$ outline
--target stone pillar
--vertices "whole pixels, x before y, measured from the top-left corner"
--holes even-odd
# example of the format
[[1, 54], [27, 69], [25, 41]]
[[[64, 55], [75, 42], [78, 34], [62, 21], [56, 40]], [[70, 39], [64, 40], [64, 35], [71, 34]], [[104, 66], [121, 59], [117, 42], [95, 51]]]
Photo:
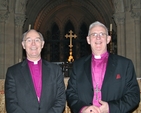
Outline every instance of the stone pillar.
[[7, 58], [6, 60], [6, 54], [5, 56], [6, 52], [6, 45], [5, 44], [8, 40], [7, 41], [5, 36], [6, 30], [6, 24], [8, 17], [8, 9], [7, 8], [8, 4], [7, 0], [0, 0], [0, 79], [3, 78], [5, 78], [5, 72], [6, 62]]
[[120, 55], [125, 56], [126, 47], [125, 49], [126, 46], [125, 39], [125, 27], [124, 29], [125, 23], [125, 14], [123, 13], [116, 13], [114, 16], [116, 24], [117, 24], [117, 54]]
[[15, 51], [14, 57], [15, 55], [14, 59], [14, 63], [16, 63], [22, 61], [23, 58], [22, 57], [23, 51], [21, 43], [22, 41], [22, 36], [23, 32], [22, 34], [22, 29], [25, 19], [25, 15], [20, 15], [16, 14], [15, 17], [15, 34], [14, 43], [15, 47], [14, 45], [15, 49], [14, 47]]
[[[14, 42], [15, 46], [14, 45], [15, 49], [14, 47], [15, 52], [14, 57], [15, 55], [14, 59], [14, 63], [16, 63], [22, 61], [23, 58], [22, 57], [23, 50], [21, 45], [22, 37], [23, 31], [22, 33], [23, 29], [22, 30], [24, 22], [26, 19], [25, 13], [26, 11], [26, 5], [28, 1], [29, 0], [16, 0], [15, 5], [15, 21], [14, 19], [15, 24], [14, 29], [15, 29], [14, 33], [15, 32]], [[28, 31], [28, 28], [27, 29]]]
[[135, 45], [134, 47], [135, 61], [134, 60], [135, 64], [135, 68], [137, 76], [137, 77], [141, 77], [141, 70], [140, 72], [141, 64], [141, 45], [140, 47], [141, 43], [141, 35], [140, 33], [141, 29], [140, 24], [141, 26], [141, 0], [131, 0], [131, 16], [133, 20], [134, 26], [133, 25], [134, 29], [133, 27], [134, 36], [133, 37]]
[[5, 56], [5, 42], [6, 44], [5, 35], [5, 24], [8, 17], [8, 13], [6, 12], [4, 12], [0, 11], [0, 27], [1, 25], [0, 30], [0, 79], [3, 78], [4, 78], [5, 74], [5, 59], [6, 61]]
[[141, 14], [141, 9], [133, 9], [132, 11], [132, 15], [131, 15], [134, 19], [134, 27], [135, 29], [134, 30], [135, 34], [135, 38], [134, 36], [135, 40], [135, 63], [136, 65], [135, 66], [137, 77], [141, 77], [141, 70], [140, 72], [141, 64], [141, 41], [140, 36], [141, 38], [140, 30], [141, 32], [140, 24], [141, 18], [140, 20]]
[[125, 49], [126, 51], [125, 46], [126, 48], [125, 39], [125, 26], [124, 28], [125, 24], [125, 7], [124, 9], [125, 5], [124, 7], [125, 3], [124, 5], [123, 0], [113, 0], [113, 4], [115, 8], [115, 12], [114, 17], [117, 27], [117, 54], [123, 56], [125, 56]]

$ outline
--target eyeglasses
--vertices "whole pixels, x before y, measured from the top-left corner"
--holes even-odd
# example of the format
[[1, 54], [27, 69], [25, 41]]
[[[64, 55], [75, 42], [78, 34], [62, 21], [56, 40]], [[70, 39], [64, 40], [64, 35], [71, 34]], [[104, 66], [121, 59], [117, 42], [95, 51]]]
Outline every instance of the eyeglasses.
[[36, 43], [40, 43], [41, 41], [41, 39], [40, 38], [32, 39], [29, 38], [24, 40], [26, 43], [32, 43], [34, 41]]
[[105, 37], [106, 36], [108, 35], [105, 33], [99, 32], [101, 33], [93, 33], [88, 36], [96, 38], [99, 36], [101, 38]]

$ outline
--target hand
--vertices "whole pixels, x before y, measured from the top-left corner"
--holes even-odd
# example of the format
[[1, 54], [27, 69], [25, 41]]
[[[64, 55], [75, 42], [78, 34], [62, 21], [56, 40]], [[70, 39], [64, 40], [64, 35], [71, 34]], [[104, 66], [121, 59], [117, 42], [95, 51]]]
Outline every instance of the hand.
[[102, 105], [98, 108], [100, 108], [101, 113], [109, 113], [109, 107], [108, 103], [100, 100], [99, 103]]
[[88, 106], [84, 107], [81, 111], [81, 113], [101, 113], [99, 108], [95, 106], [91, 105], [93, 106]]

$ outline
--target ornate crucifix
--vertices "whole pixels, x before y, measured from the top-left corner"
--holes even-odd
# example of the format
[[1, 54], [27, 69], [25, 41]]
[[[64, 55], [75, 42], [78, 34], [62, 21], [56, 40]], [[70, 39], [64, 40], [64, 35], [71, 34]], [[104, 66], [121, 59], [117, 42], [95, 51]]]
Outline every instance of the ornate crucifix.
[[67, 33], [65, 36], [66, 38], [70, 38], [70, 46], [69, 44], [70, 50], [70, 55], [68, 59], [69, 62], [74, 61], [72, 54], [72, 46], [73, 48], [72, 42], [72, 38], [76, 38], [77, 37], [75, 33], [73, 36], [73, 31], [71, 30], [68, 32], [71, 34], [68, 35]]
[[77, 36], [74, 34], [73, 36], [73, 31], [71, 30], [68, 32], [71, 34], [68, 35], [67, 33], [65, 36], [66, 38], [70, 38], [70, 43], [69, 47], [72, 48], [73, 47], [72, 42], [72, 38], [76, 38]]
[[98, 85], [96, 85], [96, 89], [95, 87], [94, 91], [96, 94], [96, 100], [98, 100], [98, 93], [101, 91], [98, 87]]

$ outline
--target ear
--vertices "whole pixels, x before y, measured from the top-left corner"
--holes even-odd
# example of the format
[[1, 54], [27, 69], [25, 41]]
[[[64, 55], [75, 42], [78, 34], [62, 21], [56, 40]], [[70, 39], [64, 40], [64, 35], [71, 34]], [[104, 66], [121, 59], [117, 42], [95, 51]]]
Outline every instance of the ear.
[[107, 36], [107, 43], [108, 45], [111, 40], [111, 36]]
[[87, 39], [87, 43], [90, 44], [90, 37], [88, 36], [85, 38]]
[[41, 44], [42, 48], [44, 47], [44, 43], [46, 42], [42, 41], [42, 46]]
[[25, 45], [23, 41], [22, 40], [22, 45], [23, 49], [25, 49]]

